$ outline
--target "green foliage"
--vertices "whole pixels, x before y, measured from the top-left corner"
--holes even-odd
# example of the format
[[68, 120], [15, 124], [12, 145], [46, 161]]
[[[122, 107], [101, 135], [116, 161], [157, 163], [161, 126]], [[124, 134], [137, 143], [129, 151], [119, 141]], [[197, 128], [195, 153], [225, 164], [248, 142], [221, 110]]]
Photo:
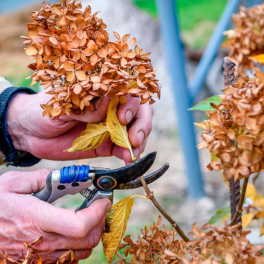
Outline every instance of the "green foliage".
[[23, 75], [23, 76], [18, 78], [13, 75], [12, 76], [8, 76], [6, 77], [9, 82], [13, 85], [19, 87], [28, 87], [36, 91], [37, 92], [39, 92], [39, 85], [37, 83], [32, 86], [30, 85], [32, 80], [30, 79], [26, 79], [30, 74], [29, 72], [27, 75]]
[[215, 95], [217, 96], [213, 96], [208, 98], [196, 105], [189, 109], [190, 110], [195, 111], [193, 110], [207, 111], [211, 110], [215, 110], [211, 105], [211, 103], [213, 103], [217, 105], [220, 104], [221, 99], [220, 99], [219, 95]]
[[214, 224], [221, 221], [223, 219], [227, 217], [230, 213], [230, 207], [226, 207], [222, 208], [215, 213], [210, 219], [208, 223], [213, 225]]
[[[182, 31], [183, 30], [192, 30], [195, 24], [201, 21], [207, 20], [214, 21], [218, 21], [225, 7], [227, 0], [216, 0], [218, 1], [212, 0], [176, 0], [177, 6], [179, 10], [179, 18]], [[157, 12], [157, 8], [154, 0], [132, 0], [138, 6], [152, 15], [152, 16], [156, 17], [158, 16]]]

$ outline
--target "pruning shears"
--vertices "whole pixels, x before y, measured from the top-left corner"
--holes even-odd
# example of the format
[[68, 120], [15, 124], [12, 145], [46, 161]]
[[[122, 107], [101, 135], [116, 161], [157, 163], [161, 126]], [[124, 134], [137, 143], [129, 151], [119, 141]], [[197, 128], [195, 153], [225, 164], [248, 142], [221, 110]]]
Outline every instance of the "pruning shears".
[[[68, 194], [73, 195], [79, 192], [86, 198], [78, 210], [86, 208], [97, 199], [110, 199], [112, 202], [113, 196], [113, 191], [116, 190], [137, 188], [142, 186], [140, 178], [152, 165], [156, 157], [156, 152], [152, 152], [134, 163], [117, 169], [111, 170], [106, 168], [92, 167], [88, 166], [88, 165], [63, 167], [61, 170], [55, 170], [49, 174], [46, 180], [46, 185], [44, 189], [34, 194], [33, 195], [41, 200], [51, 203]], [[151, 183], [161, 177], [166, 172], [169, 167], [169, 163], [166, 163], [158, 170], [144, 177], [147, 184]], [[92, 185], [95, 186], [93, 190], [89, 189]]]

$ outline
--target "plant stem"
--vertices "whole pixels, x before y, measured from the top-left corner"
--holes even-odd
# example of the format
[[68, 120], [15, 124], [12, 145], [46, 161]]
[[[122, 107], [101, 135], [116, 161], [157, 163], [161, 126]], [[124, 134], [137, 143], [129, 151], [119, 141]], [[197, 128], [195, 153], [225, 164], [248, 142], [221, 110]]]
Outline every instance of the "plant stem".
[[166, 219], [170, 222], [172, 226], [178, 233], [182, 239], [186, 242], [190, 241], [189, 240], [189, 239], [185, 234], [184, 232], [179, 226], [176, 222], [176, 221], [171, 218], [171, 216], [166, 213], [166, 212], [154, 197], [154, 193], [150, 191], [150, 190], [147, 185], [145, 180], [144, 177], [140, 177], [141, 181], [141, 182], [146, 193], [149, 198], [153, 203], [155, 206]]
[[[240, 222], [242, 222], [241, 215], [242, 217], [242, 212], [243, 204], [245, 197], [248, 181], [249, 177], [247, 177], [246, 179], [245, 177], [243, 184], [242, 191], [238, 206], [236, 209], [236, 211], [234, 215], [234, 217], [232, 217], [232, 219], [229, 225], [234, 225]], [[242, 227], [241, 225], [241, 229], [242, 231]]]
[[225, 81], [224, 85], [225, 87], [230, 86], [232, 85], [235, 79], [235, 68], [236, 64], [231, 60], [227, 58], [227, 59], [224, 60], [224, 66], [223, 64], [224, 70], [224, 81]]
[[230, 198], [231, 216], [232, 220], [236, 212], [236, 210], [240, 200], [240, 182], [238, 179], [235, 183], [234, 178], [234, 176], [229, 182], [229, 190]]
[[[232, 178], [229, 182], [230, 205], [231, 211], [231, 217], [232, 221], [230, 221], [234, 224], [240, 223], [242, 222], [241, 216], [241, 213], [238, 213], [238, 203], [240, 204], [241, 197], [240, 196], [240, 182], [239, 180], [235, 181], [233, 176]], [[232, 85], [235, 79], [235, 68], [236, 64], [231, 60], [227, 58], [224, 62], [224, 78], [225, 84], [224, 82], [225, 87], [230, 86]], [[235, 219], [235, 215], [237, 215], [236, 217]], [[243, 226], [239, 227], [242, 228], [242, 227]], [[243, 201], [242, 204], [243, 206]], [[234, 219], [234, 223], [233, 222]]]

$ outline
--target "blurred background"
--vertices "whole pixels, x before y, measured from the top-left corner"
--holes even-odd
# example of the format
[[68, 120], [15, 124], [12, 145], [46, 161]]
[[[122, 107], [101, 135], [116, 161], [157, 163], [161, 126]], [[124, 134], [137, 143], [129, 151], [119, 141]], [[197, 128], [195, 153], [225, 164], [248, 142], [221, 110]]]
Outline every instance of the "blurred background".
[[[191, 230], [192, 223], [196, 222], [200, 225], [206, 223], [217, 210], [228, 205], [228, 190], [222, 180], [220, 172], [209, 172], [206, 167], [210, 160], [209, 152], [205, 150], [199, 152], [199, 160], [192, 142], [196, 139], [196, 143], [200, 143], [200, 131], [196, 131], [196, 138], [179, 137], [180, 126], [184, 126], [187, 120], [179, 120], [191, 105], [215, 94], [220, 94], [224, 84], [222, 72], [223, 57], [227, 55], [228, 51], [217, 47], [211, 60], [200, 90], [192, 101], [179, 113], [180, 92], [187, 94], [186, 87], [182, 87], [181, 75], [184, 69], [190, 82], [194, 76], [197, 66], [218, 23], [228, 4], [233, 4], [232, 9], [236, 11], [239, 4], [249, 4], [244, 1], [228, 0], [175, 0], [174, 16], [178, 18], [181, 38], [176, 53], [170, 54], [171, 49], [167, 47], [169, 44], [170, 36], [164, 27], [164, 9], [162, 17], [159, 11], [168, 0], [136, 0], [82, 0], [83, 7], [90, 5], [93, 12], [102, 11], [99, 15], [108, 26], [108, 30], [111, 40], [115, 40], [112, 31], [118, 31], [120, 35], [129, 34], [137, 38], [138, 46], [143, 48], [144, 52], [151, 52], [154, 68], [158, 68], [157, 76], [162, 86], [161, 100], [154, 104], [154, 117], [153, 130], [149, 138], [145, 154], [157, 150], [157, 159], [151, 171], [156, 170], [166, 162], [170, 162], [170, 169], [162, 178], [149, 186], [154, 193], [157, 199], [169, 213], [181, 226], [187, 232]], [[40, 8], [42, 1], [32, 0], [0, 0], [0, 75], [5, 77], [16, 86], [29, 86], [31, 81], [24, 79], [32, 73], [27, 67], [32, 61], [24, 52], [23, 40], [19, 37], [27, 34], [27, 26], [31, 12]], [[126, 234], [130, 234], [132, 238], [136, 238], [142, 228], [151, 224], [156, 220], [159, 213], [149, 201], [137, 198], [130, 217]], [[42, 168], [59, 169], [64, 166], [86, 164], [111, 168], [116, 168], [124, 165], [122, 161], [112, 157], [76, 161], [62, 162], [43, 160], [33, 167], [27, 169], [34, 170]], [[83, 198], [78, 194], [73, 197], [65, 197], [56, 202], [56, 206], [74, 209], [82, 203]], [[106, 263], [101, 244], [93, 251], [91, 257], [82, 263]], [[135, 190], [115, 191], [115, 202], [127, 196], [137, 193], [144, 194], [143, 188]], [[189, 142], [196, 158], [193, 165], [191, 160], [186, 159], [186, 150], [182, 151]], [[202, 113], [194, 113], [194, 122], [200, 122], [206, 118]], [[0, 166], [0, 175], [9, 170], [18, 170], [18, 168]], [[194, 190], [190, 190], [188, 182], [198, 187]], [[218, 32], [218, 43], [222, 42], [222, 33]], [[175, 41], [173, 27], [171, 33], [171, 42]], [[260, 179], [258, 189], [263, 190], [263, 183]], [[259, 237], [253, 235], [252, 240], [259, 242]], [[39, 92], [39, 86], [35, 84], [32, 88]], [[193, 167], [193, 173], [187, 170], [186, 167]], [[230, 15], [225, 23], [228, 27], [230, 20]], [[175, 64], [171, 60], [170, 56], [174, 56]], [[162, 21], [163, 29], [159, 28]], [[169, 227], [168, 221], [163, 222]], [[199, 184], [195, 184], [198, 177]], [[180, 89], [176, 94], [175, 89]], [[249, 1], [251, 5], [255, 1]]]

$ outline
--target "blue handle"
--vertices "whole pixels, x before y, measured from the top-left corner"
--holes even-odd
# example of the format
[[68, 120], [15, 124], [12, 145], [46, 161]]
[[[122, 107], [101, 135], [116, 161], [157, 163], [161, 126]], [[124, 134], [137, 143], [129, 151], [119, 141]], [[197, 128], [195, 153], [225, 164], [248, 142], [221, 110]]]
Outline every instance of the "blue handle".
[[89, 175], [89, 166], [87, 165], [78, 166], [72, 165], [74, 166], [64, 167], [60, 170], [60, 177], [61, 183], [70, 183], [86, 181], [88, 179]]

